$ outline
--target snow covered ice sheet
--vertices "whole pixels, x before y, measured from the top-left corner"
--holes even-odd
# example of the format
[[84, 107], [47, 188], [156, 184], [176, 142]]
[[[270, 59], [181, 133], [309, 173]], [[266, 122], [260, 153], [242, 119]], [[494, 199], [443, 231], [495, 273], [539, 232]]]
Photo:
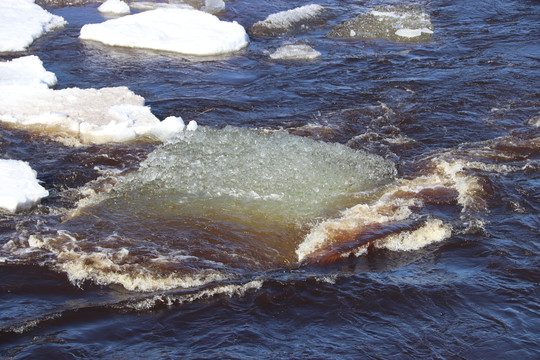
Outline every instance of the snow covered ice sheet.
[[150, 138], [163, 141], [174, 134], [184, 129], [183, 119], [176, 117], [170, 117], [161, 122], [151, 113], [150, 108], [144, 105], [144, 98], [135, 94], [126, 87], [119, 87], [96, 89], [71, 88], [59, 90], [50, 89], [57, 81], [55, 74], [45, 70], [39, 57], [31, 55], [0, 63], [0, 121], [24, 130], [48, 134], [57, 140], [69, 145], [130, 141], [141, 138]]
[[24, 51], [31, 45], [33, 41], [47, 32], [64, 26], [67, 22], [61, 17], [50, 13], [34, 3], [34, 0], [0, 0], [0, 52], [11, 52]]
[[97, 41], [107, 45], [167, 51], [189, 55], [206, 56], [226, 54], [240, 50], [248, 45], [249, 39], [243, 27], [235, 22], [220, 21], [215, 15], [196, 10], [168, 8], [153, 10], [106, 21], [98, 24], [88, 24], [82, 27], [80, 34], [80, 39]]

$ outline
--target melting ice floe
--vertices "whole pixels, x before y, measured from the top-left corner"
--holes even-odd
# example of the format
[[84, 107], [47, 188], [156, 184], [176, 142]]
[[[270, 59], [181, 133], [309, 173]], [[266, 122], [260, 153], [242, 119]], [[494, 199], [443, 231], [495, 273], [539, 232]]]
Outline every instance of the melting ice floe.
[[324, 12], [324, 7], [316, 4], [311, 4], [289, 10], [269, 15], [266, 19], [258, 22], [253, 25], [250, 30], [251, 33], [257, 35], [276, 36], [290, 32], [299, 27], [307, 24], [315, 20], [319, 19]]
[[102, 13], [108, 14], [121, 15], [125, 15], [130, 13], [130, 9], [129, 5], [125, 2], [121, 0], [108, 0], [98, 7], [98, 11]]
[[15, 212], [32, 206], [38, 202], [41, 198], [48, 196], [48, 191], [40, 185], [37, 179], [37, 173], [26, 162], [15, 160], [0, 160], [0, 208], [10, 212]]
[[122, 142], [147, 137], [163, 140], [184, 128], [184, 124], [181, 118], [171, 117], [161, 122], [156, 118], [144, 104], [144, 98], [135, 94], [126, 87], [95, 89], [82, 89], [76, 88], [53, 90], [48, 87], [56, 84], [56, 77], [53, 73], [46, 71], [38, 57], [28, 56], [0, 63], [0, 91], [3, 95], [0, 99], [0, 121], [22, 129], [48, 134], [57, 140], [69, 145], [112, 142]]
[[168, 3], [150, 2], [145, 1], [135, 2], [131, 2], [130, 5], [131, 8], [145, 11], [158, 9], [159, 8], [181, 8], [186, 9], [199, 10], [213, 14], [217, 14], [225, 10], [225, 4], [223, 0], [172, 0]]
[[239, 23], [222, 21], [215, 16], [198, 10], [176, 9], [169, 8], [153, 10], [106, 21], [99, 24], [89, 24], [82, 27], [80, 34], [80, 39], [98, 41], [106, 45], [167, 51], [190, 55], [205, 56], [227, 54], [243, 49], [248, 45], [249, 39], [243, 27]]
[[308, 45], [285, 45], [285, 46], [278, 48], [274, 53], [270, 54], [270, 58], [274, 60], [312, 60], [320, 57], [321, 53], [317, 51]]
[[335, 37], [356, 37], [370, 39], [384, 39], [398, 41], [428, 41], [432, 39], [433, 27], [430, 20], [430, 16], [425, 9], [418, 6], [408, 5], [390, 5], [373, 8], [370, 12], [360, 15], [354, 19], [350, 20], [338, 25], [328, 33], [328, 36]]
[[24, 51], [33, 41], [47, 32], [64, 26], [66, 22], [62, 17], [51, 14], [34, 3], [34, 0], [2, 0], [0, 3], [0, 52]]

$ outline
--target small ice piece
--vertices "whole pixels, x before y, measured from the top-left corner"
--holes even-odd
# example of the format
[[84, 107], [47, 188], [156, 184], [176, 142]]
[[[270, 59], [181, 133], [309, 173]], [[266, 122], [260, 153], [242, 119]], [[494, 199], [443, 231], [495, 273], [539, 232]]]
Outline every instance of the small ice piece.
[[189, 4], [179, 3], [178, 4], [174, 3], [161, 3], [145, 1], [139, 1], [135, 2], [131, 2], [129, 6], [133, 9], [144, 11], [154, 10], [160, 8], [165, 8], [169, 9], [174, 8], [178, 8], [189, 9], [194, 10], [195, 8]]
[[32, 169], [27, 162], [16, 160], [0, 160], [0, 208], [9, 212], [14, 212], [31, 207], [45, 197], [49, 195], [48, 191], [39, 184], [36, 171]]
[[184, 130], [185, 126], [183, 119], [181, 117], [169, 116], [151, 130], [151, 133], [157, 138], [162, 141], [166, 140], [172, 136]]
[[228, 54], [242, 49], [248, 45], [249, 39], [243, 27], [236, 22], [221, 21], [215, 16], [201, 11], [195, 10], [169, 8], [153, 10], [106, 21], [102, 23], [84, 25], [81, 30], [80, 39], [97, 41], [107, 45], [168, 51], [189, 55], [204, 56]]
[[316, 4], [311, 4], [269, 15], [265, 20], [256, 23], [250, 28], [251, 33], [258, 35], [275, 36], [290, 32], [296, 28], [309, 23], [322, 15], [324, 11], [324, 7]]
[[8, 91], [6, 86], [30, 86], [37, 87], [41, 86], [50, 87], [57, 85], [57, 79], [55, 74], [46, 70], [38, 56], [33, 55], [13, 59], [12, 61], [0, 62], [0, 86], [1, 92]]
[[98, 7], [98, 11], [102, 13], [108, 14], [121, 15], [125, 15], [130, 14], [130, 8], [128, 4], [121, 0], [106, 0], [102, 5]]
[[197, 122], [195, 120], [191, 120], [188, 124], [186, 128], [187, 131], [193, 131], [197, 130], [198, 126]]
[[312, 60], [320, 57], [321, 53], [315, 50], [311, 47], [307, 45], [287, 45], [277, 49], [275, 52], [270, 55], [270, 58], [276, 60]]
[[215, 14], [217, 14], [225, 9], [225, 4], [223, 0], [205, 0], [205, 4], [202, 10], [203, 10], [208, 13]]
[[2, 0], [0, 3], [0, 52], [10, 52], [25, 51], [31, 45], [33, 41], [47, 32], [64, 26], [67, 23], [61, 16], [53, 15], [34, 3], [34, 0]]

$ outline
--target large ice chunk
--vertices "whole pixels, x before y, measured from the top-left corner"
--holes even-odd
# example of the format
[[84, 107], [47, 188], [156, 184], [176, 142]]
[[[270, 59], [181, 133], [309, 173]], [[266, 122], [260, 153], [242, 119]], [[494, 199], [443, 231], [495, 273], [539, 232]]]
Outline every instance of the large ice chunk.
[[21, 86], [44, 87], [51, 87], [57, 84], [57, 79], [55, 74], [46, 70], [38, 57], [34, 55], [17, 58], [10, 61], [0, 62], [0, 89], [7, 91], [6, 86]]
[[66, 21], [61, 17], [50, 13], [34, 3], [34, 0], [2, 0], [0, 3], [0, 52], [5, 52], [24, 51], [37, 38], [47, 32], [65, 25]]
[[302, 26], [305, 26], [311, 22], [319, 20], [324, 11], [324, 7], [316, 4], [311, 4], [276, 13], [270, 15], [264, 20], [258, 22], [253, 25], [250, 30], [251, 33], [256, 35], [275, 36], [288, 33]]
[[31, 207], [44, 197], [48, 196], [48, 191], [39, 184], [36, 171], [32, 169], [28, 163], [16, 160], [0, 160], [0, 209], [13, 212]]
[[81, 39], [97, 41], [107, 45], [168, 51], [191, 55], [205, 56], [231, 53], [240, 50], [248, 45], [249, 39], [243, 27], [239, 23], [222, 21], [215, 16], [201, 11], [195, 10], [168, 8], [170, 9], [158, 9], [114, 19], [98, 24], [89, 24], [82, 27], [80, 34]]
[[391, 5], [373, 8], [369, 13], [362, 14], [355, 18], [338, 25], [329, 32], [327, 36], [336, 37], [356, 37], [370, 39], [381, 39], [397, 41], [412, 41], [416, 42], [432, 40], [433, 26], [430, 20], [430, 16], [424, 8], [412, 5]]

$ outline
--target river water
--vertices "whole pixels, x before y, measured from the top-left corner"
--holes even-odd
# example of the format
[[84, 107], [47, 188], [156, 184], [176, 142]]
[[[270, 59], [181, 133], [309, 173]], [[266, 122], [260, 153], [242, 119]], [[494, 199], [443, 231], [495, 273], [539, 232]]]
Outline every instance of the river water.
[[[0, 352], [5, 358], [106, 359], [148, 358], [307, 359], [507, 358], [536, 359], [540, 357], [540, 249], [539, 245], [540, 181], [540, 2], [532, 0], [452, 1], [410, 1], [429, 12], [434, 29], [432, 41], [412, 42], [327, 37], [332, 27], [380, 4], [403, 4], [397, 1], [323, 1], [325, 18], [280, 36], [251, 35], [248, 48], [230, 56], [203, 59], [150, 51], [110, 48], [77, 39], [82, 24], [104, 21], [95, 4], [47, 9], [65, 18], [70, 24], [37, 40], [30, 48], [58, 78], [58, 89], [126, 86], [146, 99], [156, 117], [178, 116], [198, 122], [199, 128], [162, 144], [148, 142], [68, 147], [45, 136], [0, 125], [0, 156], [29, 162], [50, 194], [35, 208], [14, 214], [0, 213]], [[270, 14], [307, 4], [300, 1], [234, 1], [226, 2], [225, 20], [236, 20], [247, 29]], [[308, 61], [271, 60], [268, 55], [285, 44], [307, 44], [321, 53], [321, 58]], [[22, 54], [2, 54], [6, 61]]]

